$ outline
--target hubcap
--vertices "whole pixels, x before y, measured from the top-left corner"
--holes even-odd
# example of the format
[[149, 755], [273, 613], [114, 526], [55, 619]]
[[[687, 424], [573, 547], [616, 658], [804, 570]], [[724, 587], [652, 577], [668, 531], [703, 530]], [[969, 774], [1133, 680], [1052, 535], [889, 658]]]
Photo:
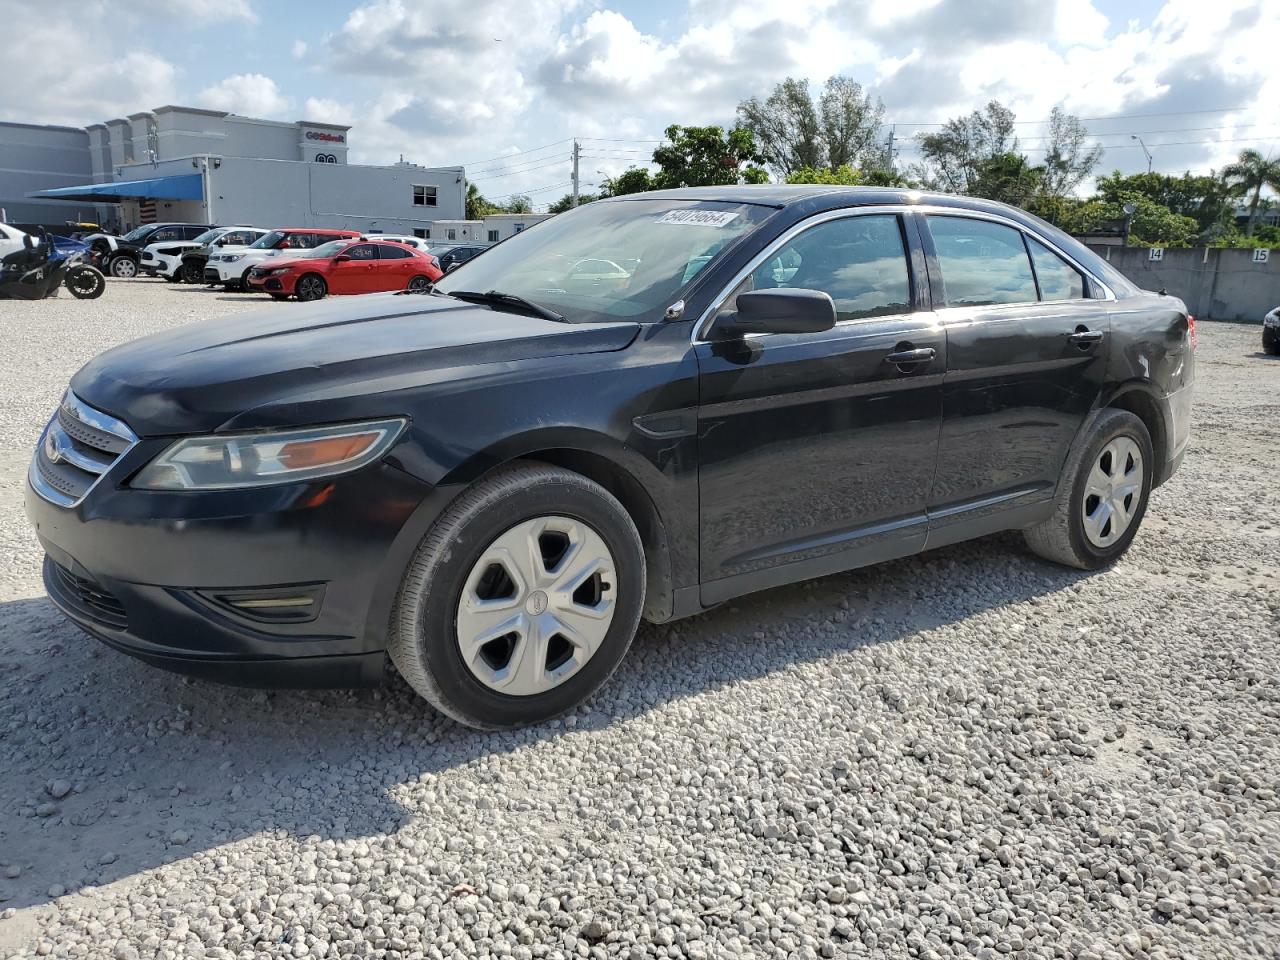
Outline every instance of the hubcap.
[[302, 282], [302, 293], [304, 298], [309, 299], [313, 299], [318, 297], [320, 292], [320, 282], [313, 278], [305, 278]]
[[531, 696], [554, 688], [581, 670], [605, 639], [615, 611], [616, 580], [613, 556], [601, 536], [581, 521], [557, 515], [526, 520], [505, 532], [486, 549], [472, 569], [464, 585], [456, 613], [456, 637], [463, 660], [475, 678], [493, 690], [512, 696]]
[[120, 258], [116, 262], [114, 272], [117, 277], [124, 278], [132, 278], [136, 273], [136, 266], [133, 261], [127, 258]]
[[1144, 477], [1144, 469], [1141, 451], [1137, 443], [1128, 437], [1114, 438], [1103, 447], [1088, 477], [1083, 502], [1083, 523], [1086, 536], [1095, 547], [1106, 548], [1115, 543], [1130, 526], [1139, 505]]

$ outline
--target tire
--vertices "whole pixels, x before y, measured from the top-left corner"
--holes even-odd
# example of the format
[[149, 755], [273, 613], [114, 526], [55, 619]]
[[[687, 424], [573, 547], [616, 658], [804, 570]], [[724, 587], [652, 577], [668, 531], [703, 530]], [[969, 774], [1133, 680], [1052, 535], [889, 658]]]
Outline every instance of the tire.
[[295, 284], [295, 296], [299, 302], [308, 302], [323, 299], [327, 294], [327, 285], [323, 277], [314, 273], [308, 273], [299, 278]]
[[180, 271], [176, 271], [172, 274], [161, 274], [166, 281], [174, 284], [182, 282], [182, 278], [180, 275]]
[[108, 270], [112, 277], [123, 279], [132, 279], [138, 276], [139, 271], [137, 263], [127, 256], [114, 256], [108, 264]]
[[424, 293], [430, 291], [432, 284], [430, 278], [424, 275], [418, 275], [411, 278], [406, 288], [407, 292], [420, 293]]
[[64, 280], [64, 284], [74, 297], [81, 300], [93, 300], [101, 296], [105, 291], [106, 285], [105, 278], [101, 272], [95, 268], [81, 264], [72, 267], [68, 272]]
[[[392, 613], [387, 652], [406, 681], [433, 706], [463, 724], [482, 729], [504, 729], [545, 721], [575, 707], [601, 688], [620, 663], [637, 631], [646, 584], [643, 545], [631, 517], [607, 490], [581, 475], [528, 461], [504, 467], [464, 492], [448, 507], [422, 541], [406, 569]], [[546, 577], [546, 590], [521, 587], [513, 580], [497, 600], [477, 596], [477, 603], [513, 604], [487, 615], [501, 618], [508, 609], [520, 624], [503, 637], [475, 646], [471, 664], [463, 657], [460, 621], [467, 615], [464, 596], [475, 596], [496, 565], [490, 560], [501, 538], [528, 545], [522, 556]], [[579, 659], [583, 651], [554, 630], [569, 621], [597, 634], [595, 646]], [[568, 604], [586, 603], [587, 597], [612, 616], [603, 626], [600, 615], [564, 621], [556, 619]], [[549, 536], [554, 550], [557, 536], [578, 544], [576, 552], [548, 562], [545, 545]], [[544, 645], [533, 645], [539, 656], [527, 661], [519, 657], [535, 623], [547, 638]], [[588, 560], [607, 554], [608, 561], [595, 561], [601, 570], [573, 591], [572, 585]], [[506, 688], [528, 687], [517, 695], [501, 692]], [[526, 530], [546, 529], [529, 540]], [[595, 581], [584, 599], [578, 592]], [[484, 637], [486, 626], [471, 636]]]
[[[1027, 546], [1040, 557], [1078, 569], [1097, 570], [1113, 563], [1128, 550], [1145, 514], [1153, 477], [1154, 453], [1148, 430], [1139, 418], [1125, 410], [1106, 409], [1096, 418], [1086, 438], [1070, 454], [1063, 471], [1053, 515], [1045, 521], [1023, 531]], [[1089, 492], [1099, 487], [1094, 480], [1105, 479], [1113, 495], [1098, 496]], [[1130, 463], [1134, 468], [1126, 484], [1123, 475]]]
[[242, 275], [237, 284], [236, 289], [242, 292], [253, 292], [249, 282], [249, 275], [253, 268], [249, 267]]
[[1265, 353], [1272, 356], [1280, 356], [1280, 329], [1275, 329], [1274, 332], [1264, 329], [1262, 340], [1262, 348]]
[[191, 284], [200, 284], [204, 283], [204, 267], [185, 263], [181, 267], [181, 275], [184, 282]]

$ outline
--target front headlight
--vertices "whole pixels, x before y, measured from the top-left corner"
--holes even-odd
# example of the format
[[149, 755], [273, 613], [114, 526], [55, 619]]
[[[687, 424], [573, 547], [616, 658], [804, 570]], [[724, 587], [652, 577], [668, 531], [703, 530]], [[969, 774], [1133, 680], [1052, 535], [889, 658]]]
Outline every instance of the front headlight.
[[280, 267], [262, 271], [264, 275], [277, 275], [287, 273], [294, 268], [290, 266]]
[[220, 257], [221, 261], [230, 263], [239, 261], [245, 256], [242, 254], [228, 254]]
[[377, 460], [390, 448], [407, 424], [402, 417], [369, 422], [300, 429], [187, 438], [173, 443], [135, 477], [130, 486], [152, 490], [206, 490], [243, 488], [308, 480], [356, 470]]

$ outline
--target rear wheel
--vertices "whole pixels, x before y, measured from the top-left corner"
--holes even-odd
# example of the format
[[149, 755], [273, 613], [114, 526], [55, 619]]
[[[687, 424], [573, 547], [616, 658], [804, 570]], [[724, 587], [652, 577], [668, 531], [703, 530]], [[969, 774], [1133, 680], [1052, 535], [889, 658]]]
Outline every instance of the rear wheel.
[[388, 651], [399, 672], [417, 692], [450, 717], [475, 728], [498, 729], [543, 721], [573, 708], [595, 692], [617, 668], [636, 631], [643, 602], [645, 575], [643, 547], [634, 524], [620, 503], [606, 490], [583, 476], [551, 466], [520, 464], [502, 469], [464, 493], [449, 507], [420, 544], [405, 573], [392, 616]]
[[136, 277], [138, 273], [138, 267], [137, 263], [127, 256], [116, 256], [109, 263], [109, 272], [114, 277], [122, 279], [131, 279]]
[[429, 291], [432, 286], [431, 280], [427, 277], [423, 275], [412, 277], [408, 284], [407, 291], [415, 293], [424, 293]]
[[1280, 355], [1280, 328], [1264, 328], [1262, 343], [1263, 349], [1266, 354], [1274, 356]]
[[238, 289], [242, 292], [252, 292], [252, 289], [249, 283], [249, 276], [253, 268], [250, 268], [245, 270], [240, 279]]
[[105, 290], [106, 285], [105, 278], [101, 272], [95, 268], [84, 264], [77, 264], [70, 268], [65, 276], [64, 284], [76, 299], [88, 300], [100, 297]]
[[1143, 519], [1151, 487], [1154, 455], [1149, 433], [1140, 418], [1126, 411], [1108, 408], [1097, 417], [1087, 438], [1069, 458], [1064, 470], [1054, 513], [1049, 519], [1023, 532], [1030, 549], [1046, 559], [1082, 569], [1097, 569], [1115, 562], [1129, 547]]
[[311, 273], [305, 275], [298, 279], [295, 285], [295, 295], [299, 301], [305, 302], [323, 299], [327, 294], [327, 285], [323, 277], [317, 274]]

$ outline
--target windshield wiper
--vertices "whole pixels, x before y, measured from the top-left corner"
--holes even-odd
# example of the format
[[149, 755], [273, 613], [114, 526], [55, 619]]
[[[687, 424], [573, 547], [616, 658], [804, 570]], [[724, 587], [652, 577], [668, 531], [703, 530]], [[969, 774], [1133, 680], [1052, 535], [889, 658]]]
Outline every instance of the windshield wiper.
[[452, 291], [437, 291], [447, 296], [464, 301], [497, 306], [515, 307], [532, 313], [544, 319], [556, 322], [567, 322], [565, 317], [549, 309], [518, 295], [492, 290], [486, 292], [470, 291]]

